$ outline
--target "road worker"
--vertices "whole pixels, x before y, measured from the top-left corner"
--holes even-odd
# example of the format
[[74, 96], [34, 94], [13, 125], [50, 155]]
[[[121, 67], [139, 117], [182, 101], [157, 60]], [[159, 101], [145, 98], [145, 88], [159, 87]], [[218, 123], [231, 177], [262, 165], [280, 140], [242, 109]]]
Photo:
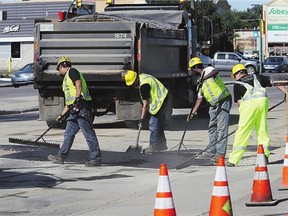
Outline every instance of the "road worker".
[[[228, 135], [229, 118], [230, 108], [231, 110], [232, 99], [231, 95], [215, 68], [211, 66], [204, 68], [203, 64], [200, 58], [194, 56], [189, 62], [189, 68], [192, 72], [200, 77], [200, 82], [199, 80], [200, 87], [198, 92], [197, 99], [191, 113], [192, 114], [187, 117], [191, 120], [196, 113], [200, 106], [204, 97], [209, 104], [209, 113], [210, 117], [208, 130], [209, 134], [209, 143], [206, 151], [199, 155], [198, 158], [209, 159], [212, 164], [216, 164], [220, 155], [225, 157], [227, 146], [227, 138], [222, 139]], [[216, 141], [220, 141], [215, 146]]]
[[124, 74], [125, 81], [127, 86], [131, 86], [135, 88], [139, 87], [140, 95], [142, 101], [141, 118], [139, 124], [143, 124], [143, 122], [149, 111], [150, 115], [149, 124], [150, 135], [149, 148], [145, 149], [145, 153], [153, 153], [167, 149], [166, 140], [164, 132], [164, 127], [167, 120], [167, 116], [170, 116], [168, 106], [168, 91], [164, 85], [157, 79], [151, 75], [143, 73], [138, 75], [135, 71], [129, 70]]
[[[61, 122], [64, 119], [61, 119], [64, 114], [69, 110], [70, 110], [64, 135], [64, 140], [62, 145], [57, 155], [49, 155], [48, 159], [54, 163], [63, 164], [68, 155], [73, 143], [75, 136], [80, 128], [87, 142], [90, 152], [89, 159], [84, 165], [89, 167], [96, 166], [101, 166], [101, 152], [99, 146], [98, 140], [95, 132], [93, 128], [93, 123], [94, 117], [92, 113], [91, 105], [92, 99], [89, 93], [85, 79], [82, 75], [76, 68], [72, 67], [72, 64], [69, 58], [63, 55], [58, 61], [56, 69], [59, 71], [60, 75], [64, 77], [62, 87], [65, 97], [65, 106], [62, 112], [62, 115], [56, 119]], [[73, 109], [69, 109], [72, 106]]]
[[[247, 146], [252, 132], [253, 128], [255, 128], [257, 139], [257, 144], [262, 144], [264, 148], [264, 153], [268, 161], [270, 153], [269, 147], [270, 145], [270, 139], [268, 133], [267, 121], [268, 107], [268, 99], [265, 87], [271, 87], [273, 82], [268, 76], [249, 74], [246, 68], [243, 64], [236, 64], [232, 69], [232, 75], [236, 80], [233, 91], [234, 91], [234, 102], [238, 103], [239, 111], [239, 119], [238, 128], [235, 135], [232, 151], [226, 164], [228, 166], [232, 167], [237, 165], [245, 152]], [[283, 87], [278, 87], [284, 93]]]

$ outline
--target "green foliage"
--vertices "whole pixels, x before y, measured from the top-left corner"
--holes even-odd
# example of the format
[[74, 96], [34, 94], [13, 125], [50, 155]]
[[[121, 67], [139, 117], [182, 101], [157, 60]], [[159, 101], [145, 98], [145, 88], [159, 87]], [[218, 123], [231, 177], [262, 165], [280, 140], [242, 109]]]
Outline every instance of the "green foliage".
[[[217, 51], [233, 51], [233, 40], [235, 36], [233, 31], [236, 29], [251, 29], [259, 27], [259, 16], [261, 13], [261, 6], [255, 6], [251, 9], [247, 9], [247, 11], [225, 10], [221, 10], [221, 8], [217, 8], [215, 4], [212, 3], [212, 1], [195, 1], [195, 21], [200, 33], [201, 32], [204, 32], [203, 29], [204, 28], [202, 23], [203, 17], [208, 17], [213, 23], [213, 43], [210, 49], [210, 55]], [[200, 34], [198, 36], [198, 40], [201, 44], [201, 41], [205, 41], [205, 36]]]

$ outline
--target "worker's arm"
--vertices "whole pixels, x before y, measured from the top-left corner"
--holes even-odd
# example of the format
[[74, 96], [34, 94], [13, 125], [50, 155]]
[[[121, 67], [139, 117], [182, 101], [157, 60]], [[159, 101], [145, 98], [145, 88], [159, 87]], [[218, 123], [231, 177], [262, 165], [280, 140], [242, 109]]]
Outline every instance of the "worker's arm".
[[75, 82], [76, 94], [76, 98], [79, 98], [81, 96], [81, 92], [82, 88], [81, 80], [76, 80]]
[[240, 107], [240, 101], [242, 100], [238, 100], [237, 103], [238, 107]]
[[203, 99], [201, 96], [200, 98], [198, 97], [192, 110], [192, 114], [194, 115], [198, 110], [203, 100]]
[[145, 100], [143, 100], [142, 103], [141, 115], [141, 119], [144, 119], [146, 116], [146, 114], [148, 110], [149, 103], [149, 99]]
[[214, 76], [218, 75], [218, 71], [215, 69], [213, 69], [208, 75], [204, 76], [203, 80], [206, 80], [212, 77], [216, 77]]

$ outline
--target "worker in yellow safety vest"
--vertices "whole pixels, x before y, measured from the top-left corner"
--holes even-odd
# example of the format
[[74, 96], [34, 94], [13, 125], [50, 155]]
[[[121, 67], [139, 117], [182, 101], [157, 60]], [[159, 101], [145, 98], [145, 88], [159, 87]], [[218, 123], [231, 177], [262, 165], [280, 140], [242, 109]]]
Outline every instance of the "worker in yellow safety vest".
[[167, 149], [166, 140], [164, 132], [164, 128], [171, 114], [170, 109], [168, 109], [168, 91], [164, 85], [157, 79], [151, 75], [143, 73], [138, 75], [135, 71], [129, 70], [125, 73], [124, 78], [127, 86], [131, 86], [135, 88], [139, 87], [140, 95], [142, 101], [141, 118], [139, 124], [143, 125], [142, 124], [149, 111], [150, 115], [149, 124], [150, 135], [149, 148], [145, 149], [145, 153], [152, 153], [165, 150]]
[[[267, 119], [268, 109], [268, 103], [269, 103], [265, 87], [272, 87], [273, 81], [270, 77], [262, 75], [248, 74], [246, 67], [242, 64], [236, 64], [232, 69], [232, 75], [236, 80], [233, 91], [234, 91], [234, 102], [238, 103], [239, 111], [239, 119], [238, 128], [235, 135], [232, 151], [226, 164], [228, 166], [233, 167], [237, 165], [241, 159], [244, 154], [250, 138], [253, 129], [255, 128], [257, 139], [257, 144], [262, 144], [264, 148], [264, 153], [266, 157], [267, 161], [270, 154], [269, 145], [270, 147], [270, 139], [268, 133]], [[278, 88], [284, 93], [283, 87], [276, 87]]]
[[227, 142], [227, 138], [223, 139], [228, 135], [229, 118], [230, 108], [231, 110], [232, 99], [231, 95], [215, 68], [211, 66], [204, 68], [203, 64], [200, 58], [194, 56], [189, 62], [189, 69], [196, 75], [200, 76], [199, 83], [199, 91], [197, 97], [198, 97], [192, 110], [191, 115], [187, 116], [190, 121], [198, 110], [204, 97], [209, 104], [209, 113], [210, 117], [208, 130], [209, 134], [209, 143], [206, 150], [202, 154], [198, 155], [198, 158], [205, 159], [209, 159], [212, 164], [217, 164], [218, 156], [226, 156]]
[[92, 99], [89, 93], [85, 79], [82, 75], [76, 68], [72, 67], [72, 64], [69, 58], [63, 55], [58, 61], [56, 69], [59, 71], [60, 75], [64, 77], [62, 84], [62, 89], [64, 93], [65, 99], [65, 106], [63, 110], [61, 115], [55, 120], [62, 123], [64, 114], [69, 111], [69, 116], [67, 119], [67, 123], [64, 135], [64, 140], [62, 145], [57, 155], [49, 155], [48, 159], [54, 163], [63, 164], [68, 155], [73, 143], [75, 136], [80, 128], [87, 142], [90, 152], [89, 159], [84, 165], [89, 167], [96, 166], [101, 166], [101, 152], [99, 146], [98, 140], [95, 132], [93, 128], [93, 124], [94, 116], [92, 112], [91, 105]]

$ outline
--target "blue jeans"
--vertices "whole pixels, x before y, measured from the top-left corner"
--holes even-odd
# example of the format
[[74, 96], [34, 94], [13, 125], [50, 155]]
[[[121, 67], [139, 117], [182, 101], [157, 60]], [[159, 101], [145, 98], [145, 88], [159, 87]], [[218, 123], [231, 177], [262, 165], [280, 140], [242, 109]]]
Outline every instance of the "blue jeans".
[[164, 132], [164, 130], [166, 119], [166, 114], [167, 110], [166, 109], [168, 108], [167, 103], [168, 98], [166, 98], [161, 108], [156, 115], [151, 115], [149, 122], [150, 138], [150, 145], [154, 145], [155, 147], [163, 145], [166, 145], [166, 140]]
[[95, 159], [101, 159], [101, 152], [99, 146], [98, 140], [95, 132], [93, 128], [93, 122], [94, 118], [92, 113], [89, 109], [85, 108], [84, 108], [79, 111], [79, 113], [70, 114], [67, 120], [67, 123], [64, 135], [64, 139], [63, 144], [60, 149], [59, 152], [60, 156], [63, 158], [67, 157], [72, 146], [75, 136], [79, 130], [80, 128], [85, 138], [89, 148], [90, 152], [90, 160]]
[[228, 138], [226, 138], [221, 141], [215, 145], [212, 145], [215, 143], [219, 140], [226, 136], [227, 136], [228, 132], [229, 122], [229, 115], [232, 103], [232, 99], [231, 95], [222, 100], [215, 106], [211, 106], [209, 109], [210, 118], [208, 131], [209, 133], [209, 143], [207, 147], [211, 146], [207, 151], [207, 152], [212, 154], [216, 156], [216, 157], [221, 156], [225, 156], [226, 155], [227, 143]]

